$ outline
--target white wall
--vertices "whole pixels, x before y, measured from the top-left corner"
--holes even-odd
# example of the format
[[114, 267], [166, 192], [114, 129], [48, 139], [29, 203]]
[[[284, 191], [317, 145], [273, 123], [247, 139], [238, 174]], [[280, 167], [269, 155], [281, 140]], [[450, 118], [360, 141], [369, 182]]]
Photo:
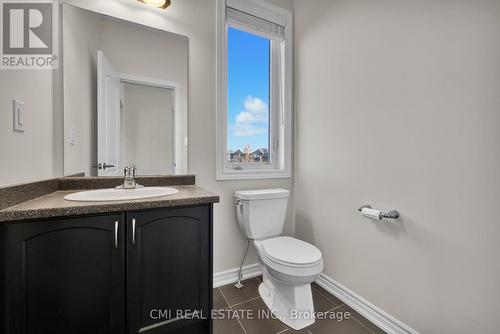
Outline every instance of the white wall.
[[[0, 70], [0, 186], [54, 177], [58, 173], [54, 164], [55, 146], [54, 148], [55, 132], [54, 126], [55, 118], [52, 100], [53, 89], [52, 84], [52, 70]], [[25, 103], [24, 116], [24, 123], [25, 133], [13, 132], [13, 98]]]
[[[122, 0], [65, 0], [64, 2], [142, 24], [187, 36], [189, 40], [189, 97], [188, 130], [189, 141], [188, 172], [197, 175], [197, 184], [220, 195], [222, 203], [215, 205], [214, 226], [214, 272], [235, 268], [238, 266], [245, 244], [244, 240], [237, 226], [233, 196], [235, 190], [268, 187], [282, 187], [288, 189], [292, 188], [292, 179], [277, 180], [215, 181], [215, 137], [216, 57], [216, 17], [215, 0], [188, 0], [176, 1], [166, 10], [159, 10], [148, 7], [136, 1]], [[290, 205], [286, 230], [287, 235], [293, 233], [293, 217]], [[257, 258], [253, 249], [248, 258], [247, 263], [255, 263]], [[291, 9], [291, 0], [274, 1]]]
[[[427, 0], [419, 1], [382, 0], [317, 0], [312, 1], [295, 1], [296, 36], [296, 102], [298, 131], [296, 150], [295, 194], [297, 235], [318, 245], [325, 252], [326, 274], [422, 333], [498, 333], [500, 326], [500, 241], [500, 224], [496, 210], [500, 196], [500, 2], [484, 0], [468, 1]], [[377, 223], [361, 218], [356, 209], [364, 204], [371, 204], [377, 208], [401, 210], [402, 218], [398, 223]]]
[[123, 123], [122, 132], [123, 166], [140, 165], [140, 175], [167, 175], [172, 173], [173, 165], [174, 136], [173, 107], [173, 91], [169, 89], [137, 84], [123, 83], [124, 95], [122, 113]]

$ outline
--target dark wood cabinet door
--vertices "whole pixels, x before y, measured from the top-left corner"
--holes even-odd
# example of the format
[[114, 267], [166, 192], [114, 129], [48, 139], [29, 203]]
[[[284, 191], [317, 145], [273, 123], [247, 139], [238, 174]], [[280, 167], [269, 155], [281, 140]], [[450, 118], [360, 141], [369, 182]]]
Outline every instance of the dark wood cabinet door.
[[[143, 212], [127, 212], [128, 236], [127, 265], [127, 312], [128, 334], [145, 333], [149, 334], [168, 333], [209, 333], [211, 321], [202, 318], [209, 317], [211, 299], [211, 205]], [[198, 312], [188, 318], [179, 317], [178, 311], [182, 313]]]
[[5, 334], [122, 334], [125, 330], [125, 223], [124, 214], [55, 220], [27, 223], [5, 224], [5, 282]]

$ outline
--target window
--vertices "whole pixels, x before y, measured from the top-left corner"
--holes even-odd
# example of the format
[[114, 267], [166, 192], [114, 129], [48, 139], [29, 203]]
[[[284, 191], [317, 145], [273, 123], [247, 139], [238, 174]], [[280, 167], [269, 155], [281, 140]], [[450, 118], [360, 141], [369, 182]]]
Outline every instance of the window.
[[291, 109], [292, 99], [292, 73], [291, 45], [292, 13], [268, 3], [254, 0], [218, 0], [218, 64], [217, 131], [217, 180], [291, 177], [292, 115]]
[[269, 117], [270, 77], [271, 39], [257, 35], [229, 26], [227, 42], [227, 83], [227, 162], [228, 166], [239, 166], [251, 163], [266, 165], [270, 164], [270, 121]]

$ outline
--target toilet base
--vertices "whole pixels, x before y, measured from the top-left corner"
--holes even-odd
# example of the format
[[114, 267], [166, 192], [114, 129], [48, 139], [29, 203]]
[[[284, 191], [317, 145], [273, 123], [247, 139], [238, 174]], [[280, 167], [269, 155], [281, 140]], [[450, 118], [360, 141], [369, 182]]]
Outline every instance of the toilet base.
[[259, 292], [260, 296], [266, 305], [279, 320], [295, 330], [299, 330], [309, 326], [315, 323], [313, 302], [311, 288], [310, 284], [294, 285], [289, 285], [270, 278], [268, 273], [264, 271], [263, 276], [263, 282], [259, 286]]

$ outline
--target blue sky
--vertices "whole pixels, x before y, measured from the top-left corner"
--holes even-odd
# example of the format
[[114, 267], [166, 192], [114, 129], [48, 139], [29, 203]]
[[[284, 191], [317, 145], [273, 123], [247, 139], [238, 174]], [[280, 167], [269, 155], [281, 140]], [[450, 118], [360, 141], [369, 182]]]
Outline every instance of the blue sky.
[[228, 32], [228, 133], [227, 144], [229, 150], [243, 149], [245, 145], [250, 145], [253, 150], [260, 148], [268, 148], [269, 142], [269, 113], [268, 109], [269, 103], [269, 67], [270, 43], [268, 39], [229, 27]]

